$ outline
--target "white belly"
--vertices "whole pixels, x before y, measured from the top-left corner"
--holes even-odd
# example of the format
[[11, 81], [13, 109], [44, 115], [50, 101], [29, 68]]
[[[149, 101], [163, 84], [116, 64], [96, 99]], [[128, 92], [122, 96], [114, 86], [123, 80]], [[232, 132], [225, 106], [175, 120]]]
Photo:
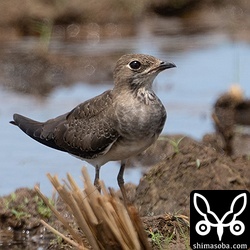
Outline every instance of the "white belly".
[[115, 142], [107, 153], [103, 155], [98, 155], [98, 157], [94, 159], [86, 159], [87, 162], [94, 166], [99, 165], [99, 166], [103, 165], [109, 161], [117, 161], [124, 160], [138, 154], [142, 152], [150, 146], [157, 138], [155, 135], [154, 137], [148, 138], [143, 139], [145, 140], [135, 141], [119, 141]]

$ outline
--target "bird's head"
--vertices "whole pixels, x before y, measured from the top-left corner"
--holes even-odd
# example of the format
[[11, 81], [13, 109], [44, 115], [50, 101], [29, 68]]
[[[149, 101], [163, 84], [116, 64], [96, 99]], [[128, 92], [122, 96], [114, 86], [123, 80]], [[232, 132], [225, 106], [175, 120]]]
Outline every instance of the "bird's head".
[[174, 63], [166, 62], [162, 61], [154, 57], [149, 55], [139, 54], [125, 54], [118, 60], [114, 70], [114, 80], [116, 88], [121, 88], [128, 87], [133, 90], [139, 89], [139, 88], [143, 87], [147, 88], [151, 88], [153, 81], [158, 74], [160, 72], [166, 69], [176, 67]]

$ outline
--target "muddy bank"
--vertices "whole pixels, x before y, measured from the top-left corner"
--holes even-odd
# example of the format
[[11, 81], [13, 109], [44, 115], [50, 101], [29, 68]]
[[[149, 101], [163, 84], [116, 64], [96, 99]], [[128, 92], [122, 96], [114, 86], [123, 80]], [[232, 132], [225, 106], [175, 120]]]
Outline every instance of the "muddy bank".
[[[128, 195], [130, 199], [137, 208], [143, 219], [145, 228], [149, 232], [147, 237], [151, 238], [150, 230], [154, 229], [154, 232], [160, 232], [165, 238], [169, 236], [177, 222], [171, 214], [185, 215], [189, 216], [189, 195], [192, 190], [207, 189], [220, 189], [225, 190], [239, 189], [250, 190], [250, 161], [249, 156], [245, 155], [239, 156], [227, 156], [222, 149], [218, 150], [206, 142], [202, 141], [196, 141], [191, 138], [180, 135], [168, 135], [162, 137], [138, 158], [133, 160], [133, 165], [147, 163], [152, 166], [145, 173], [137, 187], [128, 184]], [[59, 231], [64, 232], [51, 212], [46, 207], [33, 190], [22, 188], [15, 191], [14, 193], [0, 199], [0, 221], [1, 228], [0, 241], [0, 245], [12, 244], [16, 244], [21, 241], [24, 246], [32, 246], [45, 244], [50, 245], [51, 249], [56, 246], [63, 246], [63, 242], [59, 241], [40, 224], [40, 219], [44, 219], [51, 225], [55, 226]], [[174, 244], [169, 249], [175, 249], [177, 243], [185, 249], [186, 240], [187, 234], [180, 240], [173, 239]], [[61, 202], [51, 199], [59, 210], [67, 217], [67, 210]], [[187, 230], [187, 226], [183, 220], [183, 229]], [[156, 163], [156, 158], [161, 161]], [[19, 241], [17, 241], [17, 235], [19, 235]], [[209, 135], [212, 137], [220, 135]], [[151, 155], [155, 156], [154, 160]]]
[[[179, 144], [177, 153], [167, 149], [173, 147], [167, 139], [174, 140], [182, 138], [182, 136], [168, 136], [162, 138], [160, 149], [163, 143], [163, 154], [167, 154], [166, 158], [150, 169], [142, 178], [137, 188], [134, 201], [139, 210], [141, 215], [144, 216], [151, 214], [157, 215], [169, 212], [173, 213], [180, 212], [187, 215], [189, 214], [189, 195], [192, 190], [225, 190], [241, 189], [250, 190], [250, 163], [249, 156], [230, 157], [215, 150], [215, 148], [203, 142], [198, 142], [190, 138], [184, 137]], [[154, 153], [161, 154], [158, 150]]]
[[[51, 32], [63, 36], [60, 38], [80, 39], [87, 35], [86, 29], [80, 29], [75, 26], [68, 27], [63, 33], [63, 26], [74, 25], [83, 25], [91, 23], [95, 23], [103, 27], [107, 24], [118, 24], [130, 27], [129, 29], [120, 27], [120, 35], [124, 35], [133, 34], [138, 23], [146, 17], [157, 15], [163, 17], [167, 20], [169, 18], [179, 18], [178, 27], [183, 29], [176, 29], [179, 33], [186, 32], [198, 32], [213, 28], [219, 29], [233, 33], [239, 33], [239, 31], [247, 30], [250, 24], [248, 17], [250, 10], [250, 6], [248, 2], [243, 0], [235, 1], [224, 0], [219, 2], [214, 0], [196, 1], [188, 0], [175, 2], [175, 0], [164, 1], [160, 0], [148, 1], [121, 1], [109, 0], [89, 2], [83, 2], [78, 0], [70, 1], [46, 1], [42, 0], [28, 1], [22, 1], [22, 3], [16, 0], [9, 0], [11, 1], [2, 2], [0, 7], [0, 29], [5, 32], [7, 36], [1, 36], [1, 39], [19, 38], [23, 36], [43, 36]], [[103, 30], [103, 34], [110, 35], [112, 30], [111, 26]], [[61, 26], [60, 30], [57, 26]]]
[[[221, 1], [220, 4], [213, 0], [199, 1], [179, 1], [177, 5], [175, 1], [139, 1], [135, 3], [130, 1], [120, 2], [109, 0], [87, 3], [78, 0], [61, 2], [55, 1], [25, 1], [21, 3], [16, 0], [1, 3], [0, 14], [0, 62], [2, 66], [0, 70], [0, 81], [6, 88], [26, 93], [45, 96], [58, 86], [67, 86], [79, 81], [86, 82], [93, 84], [112, 82], [112, 72], [115, 61], [124, 53], [131, 53], [132, 48], [124, 39], [141, 35], [145, 32], [145, 36], [159, 36], [167, 38], [174, 38], [185, 41], [182, 49], [179, 42], [166, 40], [164, 50], [170, 51], [179, 51], [187, 48], [188, 37], [199, 34], [207, 34], [216, 33], [225, 34], [233, 39], [249, 41], [248, 33], [250, 5], [247, 1]], [[117, 39], [117, 44], [126, 43], [110, 51], [104, 50], [96, 54], [96, 49], [102, 41], [111, 41]]]

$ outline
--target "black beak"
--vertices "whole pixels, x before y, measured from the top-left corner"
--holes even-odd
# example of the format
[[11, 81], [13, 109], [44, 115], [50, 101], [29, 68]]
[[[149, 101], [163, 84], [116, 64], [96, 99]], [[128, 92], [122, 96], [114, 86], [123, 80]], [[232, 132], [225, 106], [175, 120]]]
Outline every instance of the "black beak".
[[162, 61], [158, 66], [150, 70], [148, 73], [151, 72], [158, 72], [158, 73], [166, 69], [172, 68], [177, 66], [173, 63], [167, 62]]
[[162, 61], [159, 66], [159, 69], [162, 70], [163, 70], [176, 67], [176, 65], [175, 64], [170, 62], [166, 62]]

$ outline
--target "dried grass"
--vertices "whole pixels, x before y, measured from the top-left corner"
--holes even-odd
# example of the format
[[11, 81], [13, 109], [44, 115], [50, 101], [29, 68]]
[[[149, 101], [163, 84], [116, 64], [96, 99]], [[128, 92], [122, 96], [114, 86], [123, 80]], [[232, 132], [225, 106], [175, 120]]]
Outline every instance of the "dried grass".
[[[124, 205], [110, 188], [108, 191], [103, 182], [100, 182], [102, 193], [100, 193], [92, 183], [85, 167], [82, 170], [84, 185], [84, 190], [81, 189], [76, 183], [70, 174], [67, 175], [67, 180], [62, 185], [59, 181], [57, 176], [47, 175], [53, 185], [61, 198], [68, 208], [70, 213], [72, 214], [76, 225], [80, 229], [87, 239], [90, 246], [95, 250], [102, 249], [139, 249], [151, 249], [140, 218], [134, 206], [125, 207]], [[40, 221], [44, 225], [52, 232], [61, 237], [71, 245], [80, 249], [87, 249], [84, 242], [81, 232], [71, 225], [69, 221], [62, 216], [42, 193], [38, 187], [35, 187], [35, 189], [43, 200], [67, 230], [70, 234], [71, 239], [49, 225], [44, 221]]]

